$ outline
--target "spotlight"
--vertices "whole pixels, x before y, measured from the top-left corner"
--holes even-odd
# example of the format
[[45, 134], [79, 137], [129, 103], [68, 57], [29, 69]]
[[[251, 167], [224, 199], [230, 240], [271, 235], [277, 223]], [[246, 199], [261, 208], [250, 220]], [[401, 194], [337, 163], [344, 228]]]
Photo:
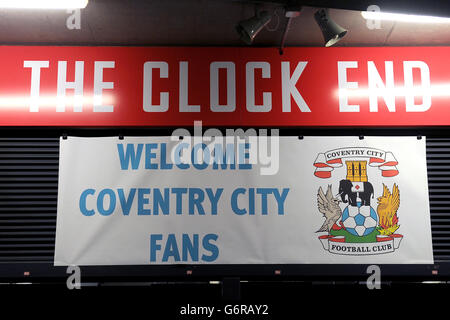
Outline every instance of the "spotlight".
[[250, 45], [253, 41], [256, 35], [269, 23], [271, 19], [271, 15], [266, 11], [260, 11], [253, 17], [249, 19], [239, 22], [236, 28], [241, 40]]
[[329, 16], [328, 9], [319, 9], [315, 14], [315, 19], [321, 30], [325, 41], [325, 47], [329, 47], [335, 44], [343, 38], [347, 34], [347, 30], [343, 28], [333, 21]]

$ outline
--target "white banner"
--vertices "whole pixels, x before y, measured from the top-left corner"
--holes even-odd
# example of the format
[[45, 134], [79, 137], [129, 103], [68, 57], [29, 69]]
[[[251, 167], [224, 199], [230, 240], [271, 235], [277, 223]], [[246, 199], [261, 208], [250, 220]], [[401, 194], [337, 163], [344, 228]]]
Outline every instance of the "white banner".
[[270, 157], [262, 157], [268, 149], [261, 141], [252, 140], [229, 147], [217, 144], [200, 144], [172, 141], [171, 137], [79, 138], [61, 139], [55, 265], [123, 265], [170, 264], [432, 264], [433, 260], [426, 164], [425, 139], [419, 140], [414, 137], [366, 137], [362, 141], [357, 137], [282, 137], [271, 140]]

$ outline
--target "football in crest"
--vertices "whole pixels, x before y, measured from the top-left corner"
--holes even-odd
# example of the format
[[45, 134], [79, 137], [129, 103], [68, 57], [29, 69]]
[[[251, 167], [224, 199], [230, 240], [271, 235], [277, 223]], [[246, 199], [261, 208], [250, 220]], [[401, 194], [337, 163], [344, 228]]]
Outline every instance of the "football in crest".
[[356, 236], [366, 236], [374, 232], [378, 224], [378, 218], [377, 214], [373, 208], [368, 206], [361, 206], [361, 202], [358, 202], [356, 207], [352, 206], [347, 206], [343, 211], [341, 220], [343, 225], [348, 232]]

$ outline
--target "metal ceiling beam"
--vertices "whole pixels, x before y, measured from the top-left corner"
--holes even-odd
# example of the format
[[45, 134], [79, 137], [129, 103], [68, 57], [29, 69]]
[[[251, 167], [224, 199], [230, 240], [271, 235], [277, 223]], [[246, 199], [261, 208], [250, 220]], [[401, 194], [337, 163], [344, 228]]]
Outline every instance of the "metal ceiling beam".
[[426, 15], [444, 17], [450, 17], [450, 1], [434, 0], [398, 0], [394, 1], [390, 0], [337, 0], [273, 0], [260, 0], [258, 1], [244, 1], [250, 3], [270, 3], [282, 5], [288, 5], [293, 3], [304, 6], [317, 7], [361, 11], [366, 11], [369, 6], [376, 5], [380, 7], [381, 11], [386, 12], [411, 14]]
[[313, 1], [300, 1], [304, 4], [302, 5], [325, 7], [331, 8], [364, 11], [371, 5], [376, 5], [380, 7], [382, 11], [387, 12], [411, 14], [429, 15], [446, 17], [450, 16], [450, 1], [434, 0], [417, 0], [413, 1], [409, 0], [399, 0], [395, 1], [389, 0], [347, 0], [341, 1], [319, 0], [315, 0]]

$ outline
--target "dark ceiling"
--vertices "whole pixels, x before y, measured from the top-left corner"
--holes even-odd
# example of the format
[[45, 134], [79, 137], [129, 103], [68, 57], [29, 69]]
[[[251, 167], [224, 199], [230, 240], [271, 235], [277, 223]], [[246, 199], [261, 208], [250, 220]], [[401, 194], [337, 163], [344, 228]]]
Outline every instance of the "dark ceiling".
[[[238, 21], [251, 17], [255, 11], [255, 4], [247, 1], [213, 0], [91, 0], [87, 8], [81, 11], [81, 30], [69, 30], [66, 26], [66, 21], [70, 14], [63, 10], [55, 11], [23, 10], [0, 10], [0, 38], [2, 44], [41, 44], [64, 45], [140, 45], [165, 46], [243, 46], [234, 28]], [[379, 29], [369, 29], [359, 11], [332, 9], [330, 13], [332, 18], [341, 25], [349, 30], [348, 34], [337, 46], [399, 46], [450, 45], [450, 23], [442, 24], [425, 24], [390, 22], [382, 22]], [[286, 46], [322, 46], [323, 42], [321, 33], [313, 18], [316, 7], [350, 8], [359, 9], [366, 8], [372, 1], [323, 1], [303, 1], [306, 5], [298, 18], [293, 19], [286, 41]], [[275, 15], [272, 21], [256, 38], [253, 46], [279, 46], [287, 19], [284, 15], [284, 9], [278, 3], [262, 3], [257, 4]], [[450, 1], [440, 2], [434, 1], [377, 1], [382, 10], [445, 15], [450, 16]]]

